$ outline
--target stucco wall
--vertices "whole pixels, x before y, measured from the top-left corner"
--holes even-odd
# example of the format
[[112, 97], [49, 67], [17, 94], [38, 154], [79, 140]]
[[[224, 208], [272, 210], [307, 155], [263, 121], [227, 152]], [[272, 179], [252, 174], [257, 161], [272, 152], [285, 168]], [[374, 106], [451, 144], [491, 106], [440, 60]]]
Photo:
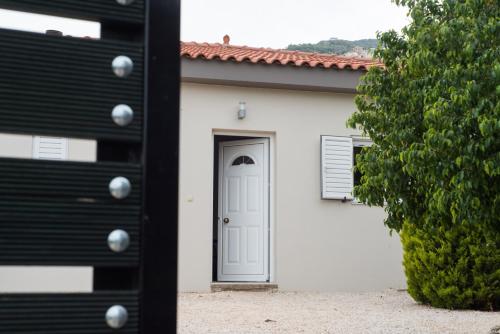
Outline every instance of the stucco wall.
[[[353, 95], [341, 94], [207, 85], [185, 83], [182, 88], [181, 99], [181, 118], [179, 272], [179, 290], [184, 291], [209, 291], [212, 278], [213, 132], [245, 135], [256, 133], [271, 137], [273, 192], [272, 205], [273, 253], [272, 262], [273, 281], [283, 290], [336, 291], [364, 291], [404, 287], [401, 244], [397, 235], [391, 237], [383, 225], [384, 211], [380, 208], [374, 208], [331, 200], [320, 200], [320, 135], [350, 136], [358, 133], [345, 127], [346, 119], [355, 109]], [[247, 102], [247, 117], [243, 120], [237, 120], [238, 101]]]
[[[0, 133], [0, 157], [21, 158], [30, 159], [33, 155], [33, 137], [28, 135], [17, 135]], [[96, 160], [96, 142], [92, 140], [85, 140], [72, 138], [68, 140], [68, 160], [92, 162]]]

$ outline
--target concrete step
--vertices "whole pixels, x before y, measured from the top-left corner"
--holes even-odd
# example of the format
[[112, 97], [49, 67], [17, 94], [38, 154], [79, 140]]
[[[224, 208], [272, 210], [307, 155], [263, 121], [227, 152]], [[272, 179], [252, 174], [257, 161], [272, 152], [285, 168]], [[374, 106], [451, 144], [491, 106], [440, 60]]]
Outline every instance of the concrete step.
[[212, 282], [211, 285], [211, 292], [234, 291], [250, 291], [255, 292], [259, 291], [262, 292], [271, 291], [275, 291], [278, 289], [278, 285], [274, 283], [270, 283], [264, 282], [265, 283], [251, 282]]

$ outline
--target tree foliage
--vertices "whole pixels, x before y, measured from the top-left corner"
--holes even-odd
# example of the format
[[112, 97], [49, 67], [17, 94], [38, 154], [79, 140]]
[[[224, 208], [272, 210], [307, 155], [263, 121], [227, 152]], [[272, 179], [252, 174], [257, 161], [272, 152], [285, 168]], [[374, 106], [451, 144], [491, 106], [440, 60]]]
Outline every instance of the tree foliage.
[[364, 76], [356, 102], [359, 110], [349, 120], [349, 126], [361, 128], [373, 141], [374, 146], [364, 149], [357, 162], [357, 167], [364, 175], [359, 186], [355, 188], [356, 197], [370, 205], [385, 206], [388, 216], [385, 223], [392, 230], [401, 231], [405, 254], [404, 261], [409, 291], [415, 299], [438, 306], [453, 308], [473, 307], [478, 308], [498, 308], [500, 301], [500, 40], [500, 2], [496, 0], [394, 0], [398, 5], [407, 5], [412, 22], [399, 34], [393, 31], [379, 34], [379, 47], [374, 54], [384, 62], [384, 68], [373, 68]]

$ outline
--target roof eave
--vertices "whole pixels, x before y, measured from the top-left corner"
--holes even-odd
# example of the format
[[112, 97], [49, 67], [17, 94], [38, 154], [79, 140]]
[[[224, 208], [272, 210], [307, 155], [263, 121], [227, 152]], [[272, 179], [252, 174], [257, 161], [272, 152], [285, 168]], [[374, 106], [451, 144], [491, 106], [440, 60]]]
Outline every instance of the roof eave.
[[289, 89], [313, 91], [322, 91], [344, 93], [355, 93], [361, 76], [366, 72], [362, 70], [340, 69], [325, 68], [275, 64], [268, 64], [245, 62], [224, 61], [218, 60], [193, 59], [186, 57], [181, 57], [181, 81], [186, 82], [253, 87], [259, 87], [283, 89]]

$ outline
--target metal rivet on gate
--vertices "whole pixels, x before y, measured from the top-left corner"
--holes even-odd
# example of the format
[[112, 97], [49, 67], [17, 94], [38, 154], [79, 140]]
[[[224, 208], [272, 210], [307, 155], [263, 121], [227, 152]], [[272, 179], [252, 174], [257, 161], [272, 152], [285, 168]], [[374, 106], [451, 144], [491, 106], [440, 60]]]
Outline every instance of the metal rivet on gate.
[[132, 4], [135, 0], [116, 0], [117, 3], [123, 5], [128, 5]]
[[128, 312], [125, 307], [124, 307], [120, 305], [114, 305], [107, 310], [105, 317], [106, 322], [108, 326], [114, 329], [118, 329], [123, 327], [126, 323], [128, 319]]
[[127, 178], [123, 177], [115, 177], [109, 184], [109, 189], [110, 193], [114, 198], [119, 199], [123, 199], [127, 197], [130, 193], [131, 191], [131, 186], [130, 182]]
[[107, 242], [110, 249], [114, 252], [119, 253], [125, 251], [128, 247], [130, 243], [130, 239], [129, 235], [126, 231], [118, 229], [113, 231], [108, 235], [108, 237]]
[[132, 73], [134, 64], [133, 63], [133, 62], [129, 57], [125, 56], [118, 56], [113, 60], [112, 65], [112, 69], [116, 76], [121, 77], [119, 78], [124, 78], [128, 76]]
[[120, 105], [115, 106], [112, 112], [112, 118], [115, 123], [120, 126], [126, 126], [132, 122], [134, 114], [132, 108], [129, 106], [124, 104], [120, 104]]

